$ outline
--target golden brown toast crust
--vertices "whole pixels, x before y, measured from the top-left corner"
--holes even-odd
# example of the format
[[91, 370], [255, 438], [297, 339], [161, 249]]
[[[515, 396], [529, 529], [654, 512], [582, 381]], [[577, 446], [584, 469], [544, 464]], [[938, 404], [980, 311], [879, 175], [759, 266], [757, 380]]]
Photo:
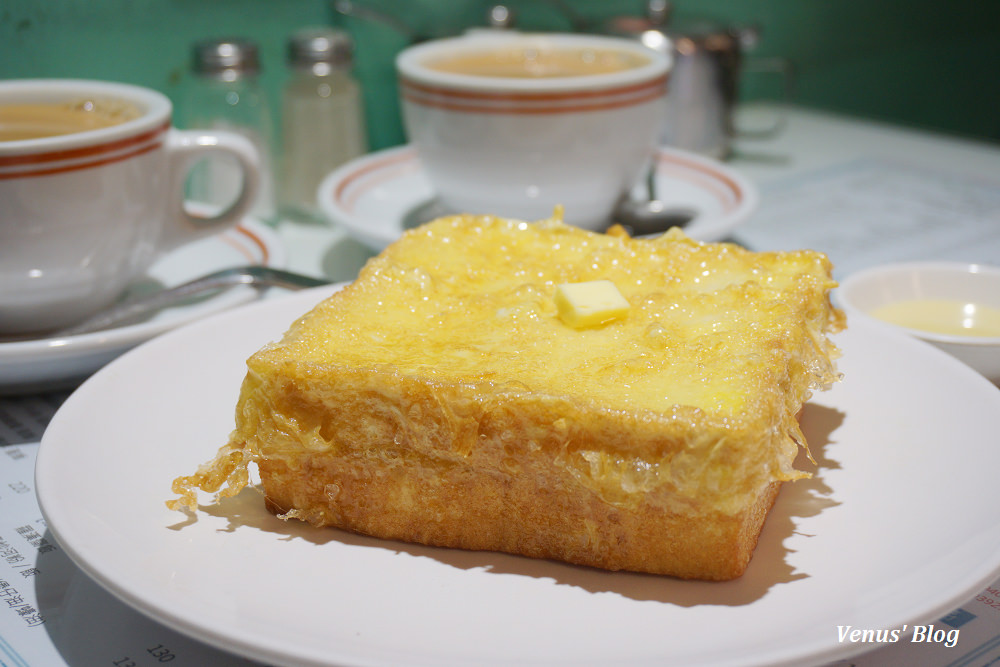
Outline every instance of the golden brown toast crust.
[[[591, 491], [568, 495], [553, 490], [557, 485], [519, 477], [476, 477], [469, 475], [457, 482], [446, 478], [443, 485], [413, 484], [413, 476], [401, 468], [396, 475], [371, 478], [365, 463], [327, 460], [309, 467], [309, 478], [289, 473], [282, 464], [268, 465], [266, 507], [273, 515], [284, 516], [295, 506], [328, 505], [322, 489], [333, 485], [338, 490], [337, 514], [324, 524], [362, 534], [426, 545], [503, 552], [600, 568], [672, 575], [683, 578], [727, 580], [742, 576], [749, 562], [765, 519], [780, 490], [781, 482], [770, 483], [746, 510], [734, 515], [715, 514], [697, 518], [671, 513], [658, 507], [619, 508], [604, 502]], [[422, 497], [419, 506], [394, 504], [390, 511], [381, 511], [371, 503], [382, 503], [414, 491]], [[431, 508], [465, 508], [459, 517], [437, 517]]]

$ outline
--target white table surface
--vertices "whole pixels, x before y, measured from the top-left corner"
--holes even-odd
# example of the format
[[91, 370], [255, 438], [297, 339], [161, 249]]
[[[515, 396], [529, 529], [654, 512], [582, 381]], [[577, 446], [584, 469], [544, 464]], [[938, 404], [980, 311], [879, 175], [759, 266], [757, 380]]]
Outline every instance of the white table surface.
[[[865, 158], [891, 158], [920, 165], [944, 167], [974, 177], [988, 174], [996, 183], [1000, 176], [1000, 145], [981, 142], [848, 116], [790, 106], [786, 111], [784, 130], [771, 139], [737, 139], [730, 164], [760, 185], [840, 163]], [[768, 107], [747, 107], [741, 111], [745, 114], [773, 113]]]

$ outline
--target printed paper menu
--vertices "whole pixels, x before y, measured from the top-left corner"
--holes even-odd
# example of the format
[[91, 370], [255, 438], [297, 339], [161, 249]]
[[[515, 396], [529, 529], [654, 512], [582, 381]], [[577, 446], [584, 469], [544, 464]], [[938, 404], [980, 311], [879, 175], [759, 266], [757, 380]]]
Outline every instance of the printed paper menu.
[[933, 259], [1000, 265], [1000, 173], [974, 178], [946, 170], [906, 165], [896, 161], [866, 158], [843, 163], [770, 183], [762, 188], [760, 205], [748, 224], [735, 234], [740, 242], [755, 250], [794, 250], [805, 246], [827, 252], [835, 266], [835, 276], [839, 277], [879, 263]]

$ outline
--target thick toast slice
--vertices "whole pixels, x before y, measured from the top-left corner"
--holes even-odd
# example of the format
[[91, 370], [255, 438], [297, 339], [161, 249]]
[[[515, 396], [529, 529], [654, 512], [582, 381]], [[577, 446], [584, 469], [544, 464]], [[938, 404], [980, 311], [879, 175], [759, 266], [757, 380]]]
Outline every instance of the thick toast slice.
[[[490, 217], [456, 216], [412, 230], [367, 265], [357, 280], [294, 323], [281, 341], [269, 344], [249, 359], [231, 441], [195, 475], [176, 480], [174, 506], [196, 506], [196, 489], [233, 493], [247, 483], [246, 466], [257, 464], [268, 508], [279, 515], [380, 537], [448, 547], [506, 552], [600, 567], [718, 580], [739, 577], [748, 564], [765, 519], [782, 483], [808, 475], [792, 467], [799, 448], [806, 445], [795, 416], [812, 391], [838, 379], [830, 334], [843, 327], [843, 315], [830, 304], [831, 265], [819, 252], [754, 253], [734, 245], [693, 242], [678, 231], [650, 240], [582, 231], [555, 220], [527, 223]], [[605, 323], [577, 328], [560, 318], [554, 298], [557, 285], [609, 280], [628, 302], [628, 312]]]

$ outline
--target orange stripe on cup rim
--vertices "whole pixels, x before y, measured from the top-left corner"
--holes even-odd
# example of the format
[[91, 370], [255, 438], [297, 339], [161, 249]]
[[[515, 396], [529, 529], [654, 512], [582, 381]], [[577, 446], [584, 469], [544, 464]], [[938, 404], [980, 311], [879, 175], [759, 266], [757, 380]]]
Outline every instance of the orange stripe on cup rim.
[[401, 78], [401, 97], [408, 102], [426, 107], [458, 112], [527, 115], [556, 114], [606, 110], [642, 104], [656, 99], [665, 95], [668, 73], [648, 81], [598, 90], [589, 89], [572, 92], [539, 91], [535, 92], [498, 92], [455, 90], [443, 87], [420, 84]]
[[635, 94], [651, 89], [664, 90], [670, 73], [666, 73], [650, 80], [613, 87], [567, 91], [540, 90], [536, 91], [506, 91], [500, 92], [480, 90], [469, 90], [437, 85], [430, 85], [414, 81], [404, 76], [400, 76], [399, 81], [405, 92], [464, 100], [489, 101], [508, 103], [533, 102], [564, 102]]
[[156, 142], [127, 152], [105, 157], [100, 157], [84, 162], [80, 162], [51, 166], [42, 166], [37, 168], [6, 172], [0, 171], [0, 180], [7, 180], [21, 178], [29, 178], [53, 175], [99, 167], [127, 160], [152, 151], [162, 146], [162, 142]]
[[170, 128], [170, 120], [153, 129], [125, 138], [93, 145], [70, 149], [63, 149], [4, 156], [0, 156], [0, 169], [25, 165], [37, 165], [91, 158], [96, 158], [156, 140]]
[[661, 98], [665, 93], [661, 90], [654, 90], [641, 95], [615, 99], [595, 100], [588, 100], [582, 103], [539, 106], [521, 104], [503, 105], [500, 99], [497, 104], [480, 104], [458, 100], [426, 98], [409, 94], [404, 89], [402, 99], [417, 105], [444, 110], [460, 112], [521, 115], [557, 114], [607, 110], [643, 104]]

